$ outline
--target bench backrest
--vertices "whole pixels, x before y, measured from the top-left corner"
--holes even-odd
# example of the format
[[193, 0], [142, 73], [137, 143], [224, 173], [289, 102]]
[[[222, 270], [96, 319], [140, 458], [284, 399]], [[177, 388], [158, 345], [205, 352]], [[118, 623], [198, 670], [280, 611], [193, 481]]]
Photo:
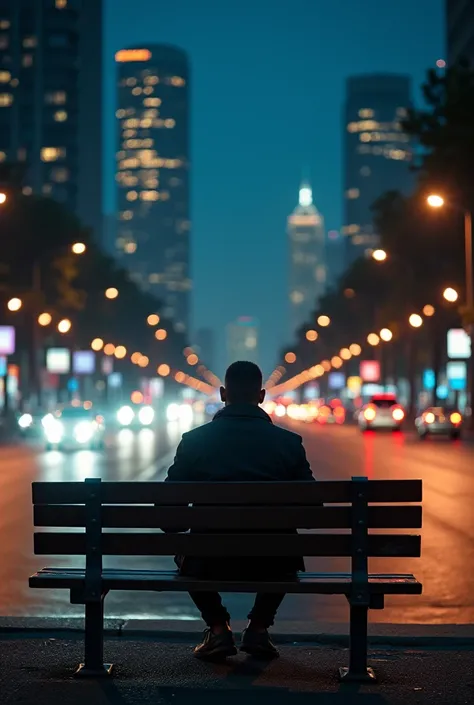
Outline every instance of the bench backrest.
[[[224, 483], [103, 482], [94, 479], [79, 483], [33, 482], [34, 525], [42, 527], [70, 529], [66, 531], [34, 533], [34, 553], [42, 555], [89, 555], [91, 551], [104, 555], [120, 555], [271, 556], [353, 556], [358, 553], [367, 556], [420, 556], [420, 536], [401, 533], [369, 533], [370, 529], [412, 529], [422, 527], [421, 505], [422, 485], [420, 480], [370, 480], [354, 477], [351, 481]], [[192, 534], [166, 533], [152, 530], [165, 529], [192, 529]], [[297, 529], [317, 529], [325, 532], [299, 534], [285, 533]], [[86, 531], [70, 532], [71, 527]]]

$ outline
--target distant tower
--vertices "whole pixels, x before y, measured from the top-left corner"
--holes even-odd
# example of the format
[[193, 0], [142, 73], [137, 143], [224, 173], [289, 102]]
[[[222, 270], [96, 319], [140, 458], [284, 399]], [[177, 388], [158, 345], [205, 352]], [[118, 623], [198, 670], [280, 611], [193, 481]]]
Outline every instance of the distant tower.
[[312, 190], [308, 183], [302, 183], [299, 192], [299, 203], [293, 212], [288, 218], [288, 232], [290, 248], [289, 296], [290, 304], [290, 326], [291, 336], [301, 326], [309, 321], [310, 315], [315, 308], [318, 300], [325, 293], [327, 272], [326, 270], [324, 220], [313, 203]]

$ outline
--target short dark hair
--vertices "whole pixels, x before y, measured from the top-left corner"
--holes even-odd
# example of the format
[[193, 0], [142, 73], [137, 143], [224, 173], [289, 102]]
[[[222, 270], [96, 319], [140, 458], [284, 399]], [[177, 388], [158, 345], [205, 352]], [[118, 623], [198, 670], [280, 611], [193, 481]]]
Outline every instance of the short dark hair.
[[255, 363], [248, 361], [236, 361], [230, 365], [226, 371], [225, 378], [225, 387], [227, 395], [227, 401], [230, 403], [258, 403], [263, 381], [262, 373], [259, 367]]

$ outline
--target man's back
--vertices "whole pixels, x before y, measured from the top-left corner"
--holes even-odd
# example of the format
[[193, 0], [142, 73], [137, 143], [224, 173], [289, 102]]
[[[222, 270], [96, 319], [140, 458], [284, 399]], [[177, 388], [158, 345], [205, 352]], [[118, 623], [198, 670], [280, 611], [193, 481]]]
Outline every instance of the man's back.
[[301, 441], [301, 437], [291, 432], [273, 425], [270, 418], [260, 407], [249, 404], [231, 404], [220, 411], [212, 422], [183, 435], [175, 460], [168, 473], [168, 481], [285, 481], [312, 480], [313, 478]]

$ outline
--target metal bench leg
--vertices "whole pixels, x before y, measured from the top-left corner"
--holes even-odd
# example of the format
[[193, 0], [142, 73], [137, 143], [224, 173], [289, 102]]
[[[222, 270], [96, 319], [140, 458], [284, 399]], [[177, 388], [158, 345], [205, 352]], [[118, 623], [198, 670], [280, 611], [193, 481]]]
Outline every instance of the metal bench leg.
[[350, 643], [349, 668], [340, 668], [339, 673], [341, 680], [346, 681], [366, 682], [375, 680], [375, 675], [372, 669], [367, 667], [367, 635], [368, 607], [359, 605], [350, 605]]
[[85, 662], [81, 664], [75, 674], [77, 677], [102, 677], [110, 675], [113, 667], [112, 664], [103, 664], [103, 643], [104, 639], [103, 612], [103, 598], [99, 601], [85, 604]]

